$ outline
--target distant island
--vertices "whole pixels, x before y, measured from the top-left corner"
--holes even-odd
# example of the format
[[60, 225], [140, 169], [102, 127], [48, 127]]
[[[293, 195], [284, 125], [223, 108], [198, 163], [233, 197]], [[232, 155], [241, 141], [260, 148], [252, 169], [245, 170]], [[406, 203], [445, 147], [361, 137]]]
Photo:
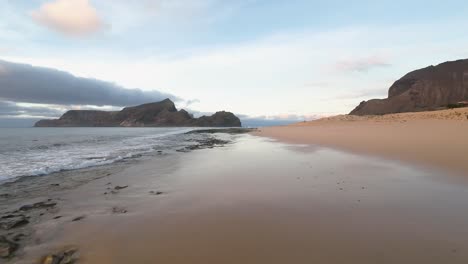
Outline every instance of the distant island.
[[379, 115], [395, 113], [429, 111], [468, 106], [468, 59], [446, 62], [435, 66], [431, 66], [410, 72], [394, 83], [389, 89], [387, 99], [375, 99], [361, 102], [355, 109], [350, 112], [350, 115]]
[[58, 119], [48, 120], [41, 120], [35, 123], [34, 127], [241, 127], [241, 120], [231, 112], [221, 111], [209, 116], [203, 116], [196, 119], [184, 109], [177, 110], [173, 102], [169, 98], [159, 102], [149, 103], [131, 107], [126, 107], [120, 111], [75, 110], [68, 111]]

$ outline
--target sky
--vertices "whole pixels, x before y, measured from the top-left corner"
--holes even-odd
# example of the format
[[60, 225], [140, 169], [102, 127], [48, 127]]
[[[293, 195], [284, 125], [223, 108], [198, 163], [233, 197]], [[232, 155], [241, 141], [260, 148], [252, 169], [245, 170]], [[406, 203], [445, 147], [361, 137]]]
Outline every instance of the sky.
[[198, 115], [224, 110], [238, 114], [246, 124], [270, 124], [314, 119], [323, 116], [348, 113], [363, 100], [386, 97], [388, 89], [392, 83], [410, 71], [446, 61], [468, 58], [468, 1], [462, 0], [431, 1], [371, 0], [344, 1], [284, 0], [14, 0], [0, 0], [0, 120], [0, 126], [17, 125], [31, 125], [36, 119], [58, 117], [68, 109], [92, 109], [115, 110], [125, 106], [171, 98], [179, 108], [184, 108]]

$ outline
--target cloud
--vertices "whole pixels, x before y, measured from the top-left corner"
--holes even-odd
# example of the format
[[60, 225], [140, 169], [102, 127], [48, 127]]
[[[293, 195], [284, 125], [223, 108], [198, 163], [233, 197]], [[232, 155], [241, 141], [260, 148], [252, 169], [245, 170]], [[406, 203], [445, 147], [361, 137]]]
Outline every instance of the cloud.
[[75, 36], [83, 36], [95, 33], [105, 28], [105, 24], [98, 15], [96, 10], [88, 0], [55, 0], [44, 4], [37, 10], [32, 11], [31, 14], [32, 19], [38, 23], [49, 28], [64, 34]]
[[136, 105], [151, 102], [160, 101], [166, 98], [170, 98], [176, 101], [180, 100], [177, 96], [157, 91], [143, 91], [139, 89], [127, 89], [113, 83], [87, 78], [76, 77], [68, 73], [51, 68], [35, 67], [30, 65], [14, 63], [0, 60], [0, 69], [3, 69], [0, 79], [0, 98], [6, 101], [46, 104], [70, 105], [123, 106]]
[[13, 117], [24, 116], [33, 117], [31, 116], [38, 117], [56, 117], [61, 115], [63, 111], [57, 109], [41, 106], [22, 106], [17, 104], [13, 102], [5, 101], [0, 101], [0, 117], [4, 118], [7, 117]]
[[349, 72], [366, 72], [372, 69], [382, 67], [387, 67], [391, 65], [387, 60], [379, 56], [374, 55], [369, 57], [346, 60], [343, 60], [338, 62], [334, 65], [334, 69], [338, 71]]
[[189, 100], [186, 100], [185, 103], [185, 107], [189, 107], [191, 105], [195, 104], [200, 103], [200, 100], [198, 99], [193, 99]]

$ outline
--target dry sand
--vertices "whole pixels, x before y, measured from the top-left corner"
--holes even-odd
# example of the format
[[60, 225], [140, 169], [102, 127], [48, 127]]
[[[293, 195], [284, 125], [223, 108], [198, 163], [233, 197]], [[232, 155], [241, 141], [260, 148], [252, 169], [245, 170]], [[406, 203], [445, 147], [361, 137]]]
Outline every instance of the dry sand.
[[457, 172], [468, 175], [468, 108], [460, 108], [458, 109], [413, 113], [394, 114], [379, 116], [356, 116], [344, 115], [331, 117], [313, 121], [294, 124], [287, 126], [262, 128], [256, 135], [269, 137], [293, 143], [315, 144], [337, 148], [354, 152], [380, 156], [398, 160], [414, 162], [421, 164], [445, 168]]

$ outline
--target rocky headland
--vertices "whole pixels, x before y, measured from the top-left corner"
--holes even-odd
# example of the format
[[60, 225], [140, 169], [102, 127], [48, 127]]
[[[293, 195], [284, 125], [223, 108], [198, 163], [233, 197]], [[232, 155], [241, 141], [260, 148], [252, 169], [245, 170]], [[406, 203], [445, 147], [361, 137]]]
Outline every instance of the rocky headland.
[[380, 115], [393, 113], [414, 112], [437, 110], [449, 108], [468, 106], [468, 59], [442, 63], [436, 66], [431, 66], [410, 72], [394, 83], [389, 89], [387, 99], [374, 99], [361, 102], [355, 109], [350, 112], [351, 115]]
[[120, 111], [73, 110], [68, 111], [58, 119], [48, 120], [41, 120], [36, 123], [34, 127], [241, 127], [241, 120], [231, 112], [221, 111], [209, 116], [203, 116], [196, 119], [184, 109], [177, 110], [173, 102], [169, 98], [162, 101], [139, 105], [140, 106], [126, 107]]

